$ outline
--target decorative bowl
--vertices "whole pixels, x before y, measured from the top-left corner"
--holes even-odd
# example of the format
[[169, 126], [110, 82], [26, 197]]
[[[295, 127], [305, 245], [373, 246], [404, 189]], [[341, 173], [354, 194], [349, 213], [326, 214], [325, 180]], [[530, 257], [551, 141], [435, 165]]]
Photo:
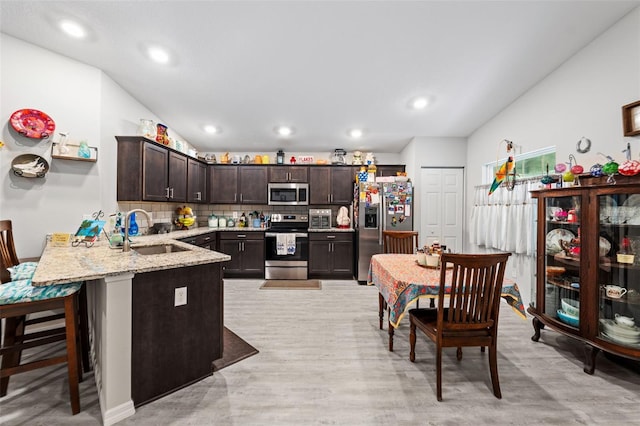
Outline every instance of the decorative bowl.
[[560, 320], [565, 323], [574, 327], [578, 327], [579, 325], [579, 318], [568, 314], [560, 309], [558, 310], [557, 311], [557, 315]]
[[569, 315], [575, 317], [579, 317], [579, 312], [580, 306], [579, 301], [565, 298], [562, 298], [561, 301], [562, 310]]

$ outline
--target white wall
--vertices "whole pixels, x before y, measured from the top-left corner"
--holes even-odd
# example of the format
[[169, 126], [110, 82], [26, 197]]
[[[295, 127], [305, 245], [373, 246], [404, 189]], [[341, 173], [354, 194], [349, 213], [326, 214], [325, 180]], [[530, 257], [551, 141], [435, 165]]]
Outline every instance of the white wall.
[[[99, 70], [0, 33], [0, 81], [2, 89], [0, 96], [0, 115], [3, 119], [1, 138], [5, 145], [0, 151], [0, 218], [12, 220], [16, 239], [16, 247], [19, 257], [38, 257], [43, 249], [45, 234], [53, 232], [76, 232], [84, 214], [90, 214], [101, 209], [108, 213], [115, 211], [116, 163], [116, 146], [114, 134], [135, 134], [138, 118], [149, 118], [159, 121], [157, 117], [126, 93]], [[98, 148], [98, 159], [96, 163], [67, 160], [51, 159], [51, 140], [39, 140], [22, 137], [11, 128], [8, 120], [13, 112], [25, 108], [39, 109], [49, 115], [56, 123], [56, 141], [58, 132], [70, 132], [71, 144], [85, 139], [90, 146]], [[25, 178], [16, 176], [10, 172], [12, 159], [23, 153], [34, 153], [42, 156], [50, 163], [50, 169], [44, 178]]]
[[[633, 155], [636, 160], [640, 151], [639, 137], [623, 137], [621, 106], [640, 99], [640, 8], [637, 8], [552, 73], [503, 111], [472, 134], [468, 139], [467, 166], [467, 219], [470, 215], [473, 187], [480, 182], [483, 164], [496, 160], [496, 150], [501, 140], [508, 139], [521, 146], [523, 153], [547, 146], [557, 146], [557, 161], [567, 161], [570, 153], [588, 170], [596, 162], [605, 163], [605, 159], [598, 152], [610, 155], [620, 162], [624, 160], [623, 150], [630, 141]], [[530, 288], [534, 283], [532, 273], [535, 269], [531, 258], [509, 260], [518, 269], [515, 273], [526, 303], [530, 300]], [[577, 154], [576, 147], [578, 140], [584, 136], [592, 141], [591, 152], [584, 154]]]
[[414, 217], [413, 230], [420, 230], [420, 190], [421, 186], [420, 179], [420, 169], [423, 167], [437, 167], [448, 168], [465, 167], [467, 160], [467, 140], [463, 138], [429, 137], [415, 137], [410, 142], [400, 153], [400, 164], [406, 164], [407, 175], [411, 178], [415, 188], [414, 195]]

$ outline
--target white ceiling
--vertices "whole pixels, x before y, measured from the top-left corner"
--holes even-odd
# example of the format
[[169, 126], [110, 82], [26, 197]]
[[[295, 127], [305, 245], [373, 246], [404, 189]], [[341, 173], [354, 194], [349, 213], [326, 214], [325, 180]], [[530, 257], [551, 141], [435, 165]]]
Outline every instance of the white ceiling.
[[[281, 147], [290, 152], [321, 151], [339, 148], [380, 152], [398, 152], [414, 137], [466, 137], [637, 6], [640, 1], [478, 1], [71, 1], [0, 1], [0, 31], [101, 69], [200, 151], [274, 151]], [[73, 40], [59, 31], [57, 24], [61, 18], [72, 18], [89, 28], [89, 40]], [[157, 43], [169, 49], [174, 57], [167, 67], [152, 63], [143, 54], [144, 46]], [[432, 102], [424, 111], [408, 109], [409, 99], [417, 95], [427, 95]], [[277, 124], [293, 124], [296, 134], [284, 140], [272, 131]], [[360, 141], [350, 140], [346, 133], [352, 127], [363, 127], [365, 134]], [[222, 128], [220, 135], [211, 136], [202, 131], [205, 124], [215, 124]]]

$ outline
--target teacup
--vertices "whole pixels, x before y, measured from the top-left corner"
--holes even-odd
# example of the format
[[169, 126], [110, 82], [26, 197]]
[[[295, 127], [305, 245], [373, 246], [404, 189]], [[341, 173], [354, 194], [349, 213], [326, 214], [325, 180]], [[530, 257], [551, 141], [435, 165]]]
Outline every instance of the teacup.
[[632, 327], [636, 324], [635, 323], [634, 318], [620, 315], [621, 314], [616, 313], [615, 316], [615, 321], [617, 324]]
[[607, 296], [613, 298], [620, 298], [625, 294], [627, 293], [627, 289], [616, 285], [605, 285], [604, 288]]

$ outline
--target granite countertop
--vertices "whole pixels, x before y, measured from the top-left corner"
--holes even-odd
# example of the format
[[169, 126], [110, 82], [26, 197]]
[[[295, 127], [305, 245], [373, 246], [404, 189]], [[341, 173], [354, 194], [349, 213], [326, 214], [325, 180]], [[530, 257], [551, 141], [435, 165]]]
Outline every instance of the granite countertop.
[[90, 248], [82, 244], [77, 247], [57, 247], [48, 242], [40, 259], [32, 281], [33, 286], [42, 286], [97, 279], [128, 273], [140, 273], [227, 261], [231, 259], [228, 255], [182, 242], [176, 239], [212, 232], [207, 228], [197, 228], [193, 230], [172, 232], [168, 234], [163, 234], [132, 237], [132, 248], [160, 244], [172, 244], [182, 247], [188, 250], [173, 253], [152, 255], [142, 255], [134, 251], [124, 253], [121, 248], [111, 248], [105, 239], [98, 241]]

